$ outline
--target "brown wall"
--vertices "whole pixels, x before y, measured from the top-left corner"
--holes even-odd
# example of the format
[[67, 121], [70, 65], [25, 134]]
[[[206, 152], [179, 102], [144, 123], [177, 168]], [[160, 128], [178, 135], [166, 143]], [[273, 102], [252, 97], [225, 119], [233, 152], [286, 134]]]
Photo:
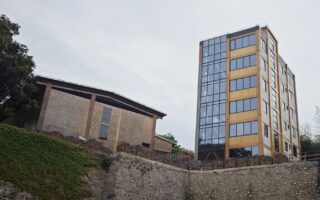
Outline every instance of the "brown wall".
[[157, 150], [165, 152], [172, 152], [172, 145], [173, 145], [172, 143], [165, 140], [156, 136], [155, 139], [155, 145], [154, 149]]
[[[143, 115], [108, 105], [97, 102], [95, 102], [93, 108], [91, 126], [90, 124], [89, 138], [93, 138], [103, 143], [105, 146], [113, 151], [116, 151], [116, 146], [121, 142], [127, 142], [134, 145], [140, 145], [143, 143], [151, 144], [153, 123], [153, 118]], [[56, 131], [68, 136], [73, 135], [79, 136], [78, 135], [85, 137], [86, 127], [88, 116], [90, 103], [90, 99], [80, 97], [60, 91], [52, 89], [48, 99], [48, 106], [44, 116], [43, 126], [42, 130], [51, 132]], [[103, 107], [107, 107], [112, 109], [108, 136], [108, 140], [99, 139], [99, 134]]]

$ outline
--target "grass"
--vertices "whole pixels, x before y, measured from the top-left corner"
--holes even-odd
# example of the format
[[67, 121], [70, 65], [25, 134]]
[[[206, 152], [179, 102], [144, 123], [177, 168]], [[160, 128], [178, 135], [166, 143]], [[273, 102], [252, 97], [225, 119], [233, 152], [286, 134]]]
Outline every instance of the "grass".
[[80, 148], [74, 145], [68, 143], [60, 139], [43, 134], [25, 130], [2, 124], [0, 124], [0, 179], [12, 182], [23, 190], [25, 190], [42, 199], [79, 199], [90, 196], [90, 192], [86, 190], [82, 181], [82, 177], [85, 173], [88, 167], [96, 165], [96, 160], [82, 152]]

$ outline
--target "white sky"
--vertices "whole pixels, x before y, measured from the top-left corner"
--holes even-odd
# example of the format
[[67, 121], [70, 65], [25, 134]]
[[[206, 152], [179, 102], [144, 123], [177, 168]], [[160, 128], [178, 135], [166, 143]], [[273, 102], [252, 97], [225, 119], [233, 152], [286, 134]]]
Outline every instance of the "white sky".
[[17, 39], [28, 46], [37, 66], [35, 73], [117, 92], [127, 97], [162, 111], [169, 115], [163, 119], [158, 121], [157, 132], [162, 133], [172, 132], [183, 146], [190, 149], [194, 148], [197, 88], [198, 50], [199, 41], [205, 39], [259, 24], [269, 26], [279, 41], [279, 51], [296, 76], [297, 83], [300, 123], [313, 122], [314, 106], [320, 104], [320, 96], [317, 88], [320, 84], [320, 64], [316, 61], [320, 45], [318, 38], [320, 34], [320, 0], [271, 0], [267, 1], [255, 0], [225, 0], [221, 1], [213, 0], [204, 1], [200, 0], [160, 0], [156, 1], [148, 0], [57, 0], [53, 1], [35, 0], [0, 0], [0, 14], [6, 14], [12, 21], [21, 25], [20, 35]]

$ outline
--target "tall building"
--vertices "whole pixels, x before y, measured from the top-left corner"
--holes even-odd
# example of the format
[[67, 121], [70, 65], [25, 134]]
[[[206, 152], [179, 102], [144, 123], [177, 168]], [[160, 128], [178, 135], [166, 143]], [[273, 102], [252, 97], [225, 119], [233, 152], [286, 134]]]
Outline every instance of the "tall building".
[[255, 26], [251, 28], [209, 39], [200, 42], [198, 89], [197, 118], [196, 127], [195, 150], [196, 158], [200, 160], [207, 160], [234, 157], [243, 157], [257, 155], [270, 155], [276, 152], [282, 153], [293, 159], [299, 159], [300, 153], [299, 126], [297, 105], [295, 76], [278, 53], [278, 42], [268, 27]]

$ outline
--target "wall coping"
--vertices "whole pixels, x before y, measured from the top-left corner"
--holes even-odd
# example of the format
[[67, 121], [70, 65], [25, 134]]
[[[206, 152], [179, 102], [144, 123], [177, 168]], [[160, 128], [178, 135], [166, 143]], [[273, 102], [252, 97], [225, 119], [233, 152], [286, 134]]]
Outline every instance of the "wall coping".
[[310, 167], [317, 166], [319, 162], [315, 161], [298, 161], [285, 163], [268, 165], [247, 166], [243, 167], [233, 168], [220, 169], [210, 170], [187, 170], [183, 169], [170, 165], [156, 161], [130, 154], [123, 152], [117, 152], [111, 155], [112, 158], [120, 158], [133, 159], [148, 163], [152, 165], [157, 165], [176, 171], [186, 173], [190, 173], [194, 174], [201, 173], [221, 173], [231, 171], [238, 171], [250, 169], [269, 168], [282, 167], [286, 167], [284, 166], [290, 167], [294, 165], [299, 165], [302, 167]]

